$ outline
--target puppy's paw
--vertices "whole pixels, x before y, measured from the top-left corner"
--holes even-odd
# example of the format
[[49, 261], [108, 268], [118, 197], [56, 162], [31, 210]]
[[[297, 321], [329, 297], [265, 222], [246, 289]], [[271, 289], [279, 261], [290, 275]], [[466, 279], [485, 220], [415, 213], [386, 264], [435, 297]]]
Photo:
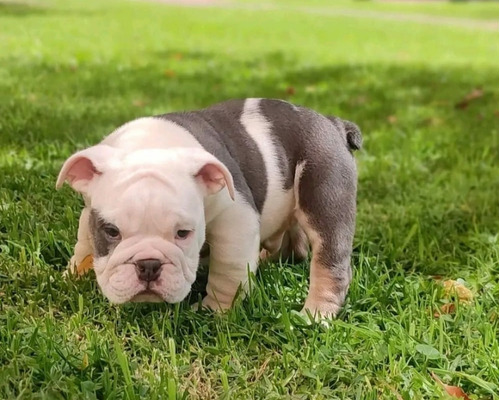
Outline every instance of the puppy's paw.
[[309, 317], [309, 314], [315, 322], [327, 323], [330, 320], [334, 319], [337, 315], [341, 308], [341, 304], [334, 302], [330, 302], [313, 300], [308, 298], [301, 312], [305, 316]]
[[[222, 303], [218, 301], [212, 296], [207, 295], [202, 301], [201, 305], [201, 309], [207, 309], [218, 312], [222, 312], [226, 311], [231, 308], [232, 304]], [[196, 311], [200, 310], [200, 306], [198, 302], [194, 303], [191, 307]]]
[[76, 274], [77, 266], [74, 261], [74, 255], [70, 260], [66, 269], [63, 273], [62, 276], [66, 279], [71, 277]]

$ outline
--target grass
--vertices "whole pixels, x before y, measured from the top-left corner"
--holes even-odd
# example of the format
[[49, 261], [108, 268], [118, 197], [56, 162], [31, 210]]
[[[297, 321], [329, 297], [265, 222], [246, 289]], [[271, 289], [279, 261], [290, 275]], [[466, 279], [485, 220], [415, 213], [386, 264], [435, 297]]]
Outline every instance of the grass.
[[[475, 400], [498, 397], [498, 32], [426, 25], [410, 22], [384, 21], [269, 11], [173, 7], [146, 2], [49, 1], [0, 4], [0, 310], [0, 398], [62, 399], [67, 398], [191, 398], [438, 399], [446, 396], [429, 374], [434, 371], [444, 382], [462, 387]], [[174, 110], [197, 108], [228, 98], [249, 96], [279, 97], [358, 122], [364, 133], [365, 147], [357, 156], [360, 171], [357, 231], [353, 258], [354, 276], [345, 308], [330, 328], [306, 324], [297, 316], [307, 292], [307, 265], [263, 265], [253, 282], [251, 295], [226, 315], [192, 312], [188, 304], [112, 306], [100, 295], [92, 274], [77, 282], [61, 278], [75, 241], [78, 216], [83, 202], [67, 187], [57, 193], [53, 188], [60, 164], [71, 152], [96, 142], [116, 126], [135, 117]], [[455, 313], [434, 318], [434, 313], [446, 300], [436, 274], [446, 279], [463, 279], [475, 295], [472, 305], [459, 305]], [[481, 95], [461, 108], [455, 105], [477, 87]]]
[[374, 12], [375, 11], [403, 14], [413, 14], [442, 17], [465, 18], [498, 21], [499, 11], [499, 4], [495, 1], [469, 1], [465, 0], [422, 2], [414, 1], [352, 0], [310, 0], [306, 2], [299, 0], [242, 0], [248, 3], [252, 3], [285, 7], [295, 6], [299, 6], [313, 9], [319, 7], [326, 10], [354, 10]]

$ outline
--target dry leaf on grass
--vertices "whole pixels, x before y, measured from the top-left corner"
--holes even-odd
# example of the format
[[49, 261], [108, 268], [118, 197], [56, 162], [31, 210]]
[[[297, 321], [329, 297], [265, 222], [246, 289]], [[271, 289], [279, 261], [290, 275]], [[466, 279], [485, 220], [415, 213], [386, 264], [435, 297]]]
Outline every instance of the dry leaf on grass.
[[440, 312], [435, 311], [434, 316], [435, 317], [437, 318], [444, 314], [452, 314], [456, 311], [456, 307], [454, 303], [445, 303], [439, 308]]
[[[441, 282], [444, 288], [444, 297], [447, 299], [457, 299], [459, 304], [470, 304], [472, 301], [474, 296], [471, 290], [467, 288], [462, 280], [446, 280]], [[456, 302], [451, 301], [447, 303], [443, 304], [439, 307], [439, 312], [437, 309], [433, 314], [435, 318], [439, 318], [441, 315], [448, 314], [453, 314], [456, 310]], [[434, 279], [441, 281], [443, 277], [439, 276], [433, 276]]]
[[471, 290], [467, 289], [464, 284], [458, 281], [452, 280], [447, 280], [442, 283], [447, 297], [457, 296], [460, 303], [469, 303], [473, 300], [474, 296]]
[[469, 396], [459, 387], [455, 386], [448, 385], [443, 383], [438, 376], [433, 373], [435, 372], [431, 372], [431, 375], [434, 380], [446, 391], [446, 393], [453, 397], [458, 398], [467, 399], [465, 400], [470, 400]]
[[176, 72], [174, 70], [170, 69], [166, 69], [164, 72], [164, 76], [169, 77], [167, 78], [172, 78], [176, 76]]
[[396, 124], [398, 122], [398, 118], [394, 115], [391, 115], [387, 117], [387, 121], [391, 124]]
[[466, 95], [461, 101], [456, 104], [456, 108], [460, 109], [464, 109], [467, 108], [471, 101], [482, 97], [484, 94], [483, 90], [476, 88]]
[[77, 274], [81, 276], [85, 274], [93, 268], [93, 257], [92, 255], [88, 255], [77, 267]]

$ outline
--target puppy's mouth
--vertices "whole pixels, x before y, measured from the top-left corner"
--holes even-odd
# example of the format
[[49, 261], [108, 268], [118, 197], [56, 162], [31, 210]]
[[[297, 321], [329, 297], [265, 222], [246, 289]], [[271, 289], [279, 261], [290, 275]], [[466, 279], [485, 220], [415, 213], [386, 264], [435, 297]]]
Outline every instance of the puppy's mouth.
[[130, 301], [133, 302], [164, 302], [164, 301], [160, 294], [157, 292], [149, 288], [148, 288], [141, 291], [134, 296]]

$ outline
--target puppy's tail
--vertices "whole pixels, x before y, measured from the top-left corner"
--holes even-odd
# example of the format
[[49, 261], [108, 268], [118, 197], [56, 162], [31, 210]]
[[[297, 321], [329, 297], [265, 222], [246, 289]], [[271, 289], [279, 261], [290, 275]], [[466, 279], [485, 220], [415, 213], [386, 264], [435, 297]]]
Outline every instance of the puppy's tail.
[[353, 151], [361, 149], [363, 140], [361, 132], [359, 127], [355, 123], [346, 120], [342, 120], [344, 125], [347, 141], [349, 148]]
[[339, 126], [339, 125], [343, 126], [346, 137], [347, 143], [349, 150], [353, 151], [361, 149], [363, 140], [362, 139], [362, 135], [359, 127], [354, 123], [350, 121], [340, 119], [340, 118], [332, 116], [327, 116], [328, 119], [334, 123], [334, 125]]

